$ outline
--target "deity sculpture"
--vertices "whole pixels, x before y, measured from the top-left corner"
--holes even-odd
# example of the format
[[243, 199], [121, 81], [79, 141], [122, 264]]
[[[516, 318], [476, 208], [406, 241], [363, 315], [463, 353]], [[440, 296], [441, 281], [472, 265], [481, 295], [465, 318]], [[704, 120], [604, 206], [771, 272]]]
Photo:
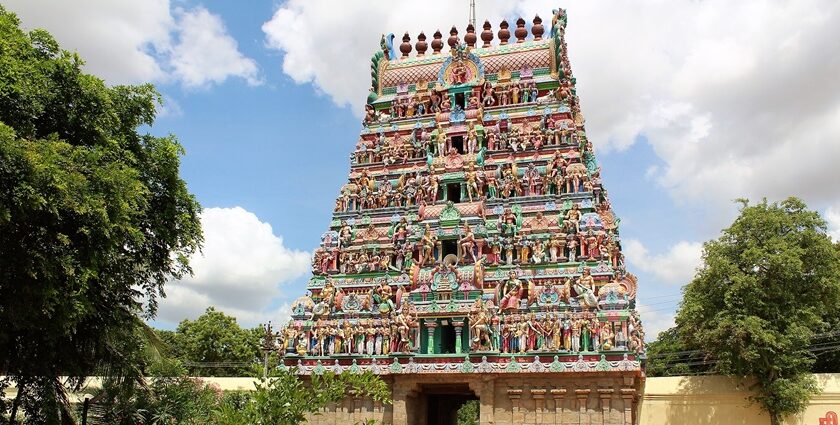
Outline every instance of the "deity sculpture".
[[468, 78], [469, 70], [465, 63], [461, 60], [453, 61], [450, 81], [452, 85], [465, 84]]
[[476, 262], [475, 243], [475, 237], [469, 225], [465, 223], [464, 227], [463, 236], [458, 240], [459, 248], [459, 258], [458, 256], [459, 263], [463, 263], [465, 258], [469, 255], [473, 262]]
[[579, 232], [579, 222], [581, 217], [581, 213], [578, 204], [573, 204], [571, 208], [566, 212], [563, 222], [564, 229], [572, 230], [576, 233]]
[[437, 129], [436, 143], [436, 152], [438, 157], [442, 157], [446, 154], [447, 138], [446, 132], [439, 122]]
[[437, 243], [437, 236], [431, 232], [430, 224], [426, 224], [425, 230], [420, 242], [420, 248], [419, 265], [424, 266], [427, 264], [434, 264], [437, 260], [433, 255], [435, 247]]
[[511, 89], [511, 93], [512, 103], [516, 104], [519, 103], [520, 99], [520, 94], [521, 90], [519, 84], [514, 84]]
[[467, 133], [467, 152], [471, 154], [476, 152], [477, 148], [478, 134], [476, 129], [474, 123], [470, 122]]
[[524, 174], [523, 178], [528, 187], [527, 194], [529, 196], [533, 196], [538, 194], [537, 188], [541, 180], [541, 176], [534, 163], [530, 163]]
[[537, 239], [534, 243], [534, 246], [531, 255], [531, 262], [535, 264], [540, 264], [544, 261], [545, 253], [545, 248], [542, 240]]
[[592, 308], [597, 307], [597, 299], [594, 279], [591, 275], [591, 271], [589, 267], [584, 268], [582, 276], [577, 281], [573, 288], [577, 294], [577, 297], [583, 307]]
[[479, 307], [473, 309], [469, 317], [471, 340], [471, 350], [495, 350], [496, 348], [494, 343], [493, 332], [490, 315], [482, 302], [479, 298], [476, 303]]
[[465, 174], [467, 193], [469, 201], [472, 202], [474, 196], [477, 197], [481, 195], [480, 187], [479, 182], [479, 176], [475, 169], [475, 165], [471, 164], [470, 165], [468, 170]]

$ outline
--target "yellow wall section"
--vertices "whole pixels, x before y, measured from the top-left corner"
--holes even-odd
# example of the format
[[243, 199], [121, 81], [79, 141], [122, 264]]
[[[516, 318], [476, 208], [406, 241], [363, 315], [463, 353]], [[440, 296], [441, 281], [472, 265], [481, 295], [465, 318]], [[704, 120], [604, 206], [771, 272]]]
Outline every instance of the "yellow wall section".
[[[761, 425], [770, 423], [769, 418], [757, 405], [749, 403], [746, 398], [749, 394], [749, 383], [743, 380], [716, 376], [696, 376], [692, 377], [676, 377], [648, 378], [645, 383], [643, 395], [640, 402], [639, 425], [677, 424], [686, 425], [708, 425], [712, 424], [733, 425]], [[840, 414], [840, 374], [817, 374], [816, 377], [823, 391], [821, 395], [814, 397], [806, 411], [795, 417], [786, 418], [785, 425], [822, 425], [819, 418], [825, 418], [828, 411], [833, 411]]]
[[[666, 424], [689, 425], [769, 425], [769, 417], [756, 405], [750, 403], [745, 399], [749, 394], [749, 385], [746, 381], [718, 376], [695, 376], [691, 377], [677, 377], [647, 378], [639, 405], [637, 421], [638, 425], [661, 425]], [[784, 425], [836, 425], [820, 421], [830, 410], [840, 415], [840, 374], [817, 374], [816, 377], [823, 393], [813, 398], [809, 407], [801, 414], [787, 419]], [[254, 378], [203, 378], [206, 382], [215, 384], [225, 391], [253, 389]], [[100, 383], [96, 378], [88, 381], [88, 388], [95, 387]], [[6, 397], [14, 397], [15, 390], [13, 386], [6, 391]], [[77, 394], [70, 400], [82, 400], [85, 394]]]

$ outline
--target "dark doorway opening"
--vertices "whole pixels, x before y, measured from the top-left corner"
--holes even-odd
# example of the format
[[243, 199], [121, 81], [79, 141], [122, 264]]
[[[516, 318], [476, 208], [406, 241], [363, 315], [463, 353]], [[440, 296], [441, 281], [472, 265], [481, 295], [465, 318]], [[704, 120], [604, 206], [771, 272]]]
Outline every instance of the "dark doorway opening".
[[451, 146], [457, 150], [460, 154], [464, 154], [465, 153], [464, 148], [463, 136], [453, 136], [451, 140]]
[[448, 255], [452, 254], [457, 256], [457, 241], [453, 239], [454, 240], [445, 240], [441, 241], [442, 254], [440, 258], [444, 258]]
[[441, 354], [456, 354], [456, 335], [454, 327], [451, 322], [447, 320], [443, 320], [441, 324]]
[[474, 393], [470, 390], [467, 384], [449, 384], [447, 385], [424, 386], [423, 391], [427, 401], [427, 419], [426, 424], [431, 425], [456, 425], [458, 422], [458, 413], [460, 408], [462, 411], [461, 416], [471, 416], [475, 419], [474, 423], [478, 423], [478, 405], [468, 406], [473, 408], [462, 409], [467, 403], [478, 400]]
[[446, 185], [446, 200], [455, 203], [461, 203], [461, 187], [460, 183], [451, 183]]
[[465, 109], [466, 103], [465, 104], [465, 99], [466, 97], [464, 93], [458, 93], [456, 94], [455, 95], [455, 103], [461, 107], [463, 109]]

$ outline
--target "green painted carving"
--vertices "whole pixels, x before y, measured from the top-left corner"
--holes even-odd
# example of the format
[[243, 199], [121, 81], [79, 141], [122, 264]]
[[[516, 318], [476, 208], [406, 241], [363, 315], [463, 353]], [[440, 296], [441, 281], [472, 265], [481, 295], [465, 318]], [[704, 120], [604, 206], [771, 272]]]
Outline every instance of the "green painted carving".
[[390, 366], [389, 367], [389, 371], [393, 374], [397, 374], [402, 372], [402, 367], [399, 362], [397, 358], [394, 358]]
[[520, 372], [522, 369], [518, 362], [517, 362], [515, 357], [512, 357], [511, 360], [505, 368], [505, 372], [513, 373]]
[[451, 227], [455, 226], [459, 224], [461, 219], [461, 214], [458, 210], [454, 205], [453, 201], [448, 201], [446, 206], [441, 212], [439, 217], [442, 227]]
[[596, 371], [610, 371], [611, 367], [608, 361], [606, 360], [605, 355], [601, 354], [600, 359], [595, 368]]
[[549, 366], [549, 370], [552, 372], [561, 372], [565, 371], [566, 367], [561, 361], [560, 363], [558, 356], [554, 356], [554, 360], [553, 361]]
[[565, 9], [557, 9], [553, 11], [552, 25], [550, 31], [550, 38], [551, 38], [555, 62], [560, 78], [564, 78], [561, 61], [562, 57], [563, 39], [562, 39], [565, 29], [567, 21], [567, 15]]
[[371, 58], [371, 84], [370, 91], [367, 98], [367, 104], [372, 104], [377, 98], [381, 88], [379, 78], [380, 69], [382, 64], [388, 60], [385, 57], [385, 51], [387, 48], [387, 41], [385, 36], [383, 34], [380, 44], [380, 49]]
[[450, 298], [449, 302], [445, 308], [447, 312], [454, 312], [458, 310], [457, 306], [452, 298], [451, 300]]
[[475, 371], [475, 366], [470, 360], [469, 356], [465, 356], [464, 362], [460, 365], [459, 371], [462, 373], [471, 373]]
[[484, 166], [485, 162], [485, 156], [487, 149], [486, 147], [481, 147], [476, 155], [475, 161], [477, 166]]
[[326, 370], [322, 364], [321, 361], [322, 360], [318, 360], [315, 368], [314, 368], [312, 373], [316, 375], [322, 375]]
[[356, 359], [353, 359], [352, 364], [349, 369], [349, 372], [355, 374], [359, 374], [361, 373], [361, 369], [358, 365]]

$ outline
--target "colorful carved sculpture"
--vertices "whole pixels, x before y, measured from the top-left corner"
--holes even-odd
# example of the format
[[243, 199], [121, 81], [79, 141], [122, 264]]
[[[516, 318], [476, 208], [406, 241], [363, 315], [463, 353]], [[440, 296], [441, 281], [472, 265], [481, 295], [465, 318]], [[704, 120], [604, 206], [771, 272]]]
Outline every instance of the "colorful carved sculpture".
[[[506, 44], [511, 35], [506, 22], [499, 34], [502, 46], [490, 46], [493, 35], [488, 22], [480, 36], [485, 46], [477, 48], [474, 30], [466, 45], [450, 34], [450, 54], [441, 54], [445, 42], [437, 31], [428, 56], [425, 34], [418, 38], [415, 58], [405, 35], [397, 58], [392, 35], [383, 36], [381, 48], [371, 59], [372, 79], [361, 132], [350, 157], [350, 175], [338, 194], [330, 227], [313, 253], [310, 294], [293, 302], [291, 323], [278, 334], [286, 364], [310, 374], [325, 356], [341, 368], [374, 369], [374, 360], [388, 355], [390, 366], [375, 370], [406, 372], [423, 368], [406, 360], [414, 355], [465, 354], [480, 352], [487, 357], [481, 367], [463, 360], [463, 370], [505, 371], [525, 367], [511, 365], [510, 355], [550, 353], [557, 359], [552, 367], [582, 370], [578, 353], [601, 353], [616, 369], [626, 359], [634, 365], [644, 348], [644, 332], [636, 309], [636, 278], [626, 271], [618, 222], [603, 182], [592, 143], [588, 140], [564, 40], [566, 11], [556, 10], [546, 39], [541, 19], [535, 18], [530, 41], [523, 20], [517, 20], [516, 44]], [[446, 365], [452, 358], [443, 356], [429, 361]]]

